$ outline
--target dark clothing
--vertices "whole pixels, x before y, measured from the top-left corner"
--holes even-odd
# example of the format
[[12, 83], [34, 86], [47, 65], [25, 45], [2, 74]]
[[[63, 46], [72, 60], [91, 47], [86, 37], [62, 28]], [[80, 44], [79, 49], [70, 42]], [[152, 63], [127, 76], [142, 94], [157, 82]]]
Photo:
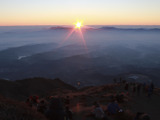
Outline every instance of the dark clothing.
[[44, 105], [38, 105], [37, 110], [38, 112], [45, 113], [46, 109], [46, 106]]
[[134, 84], [133, 89], [133, 93], [137, 92], [136, 91], [136, 86]]
[[110, 115], [113, 115], [117, 113], [119, 111], [117, 110], [121, 110], [120, 109], [117, 103], [113, 102], [111, 104], [110, 102], [107, 108], [108, 111]]
[[66, 116], [66, 120], [72, 120], [72, 112], [71, 111], [67, 109], [65, 112], [66, 115], [64, 116]]
[[128, 91], [129, 87], [129, 85], [130, 84], [126, 83], [125, 88], [126, 91]]
[[52, 99], [48, 110], [46, 112], [46, 117], [50, 120], [64, 120], [65, 113], [64, 112], [60, 99], [56, 98], [55, 98], [53, 99]]
[[137, 93], [139, 96], [141, 88], [141, 84], [138, 84], [137, 87]]
[[149, 115], [147, 114], [138, 112], [135, 118], [133, 119], [136, 120], [150, 120], [151, 119]]
[[117, 94], [116, 97], [117, 102], [120, 103], [124, 102], [124, 95], [122, 94], [118, 95], [120, 94]]
[[70, 102], [69, 98], [66, 98], [65, 100], [65, 104], [68, 105], [70, 104]]
[[50, 120], [64, 120], [64, 112], [57, 110], [55, 110], [51, 109], [46, 112], [46, 117]]

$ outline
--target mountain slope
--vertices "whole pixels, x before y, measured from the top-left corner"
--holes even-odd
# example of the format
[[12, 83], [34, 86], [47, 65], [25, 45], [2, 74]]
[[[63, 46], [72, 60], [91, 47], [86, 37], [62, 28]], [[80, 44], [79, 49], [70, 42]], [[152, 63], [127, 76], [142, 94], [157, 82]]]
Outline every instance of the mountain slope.
[[19, 100], [23, 100], [27, 98], [28, 96], [33, 95], [37, 95], [44, 96], [49, 95], [54, 91], [58, 89], [67, 90], [76, 90], [76, 88], [72, 87], [72, 86], [65, 83], [58, 79], [53, 79], [55, 80], [50, 79], [38, 78], [30, 78], [32, 79], [27, 79], [14, 81], [0, 80], [0, 94], [6, 97], [11, 98], [17, 99]]

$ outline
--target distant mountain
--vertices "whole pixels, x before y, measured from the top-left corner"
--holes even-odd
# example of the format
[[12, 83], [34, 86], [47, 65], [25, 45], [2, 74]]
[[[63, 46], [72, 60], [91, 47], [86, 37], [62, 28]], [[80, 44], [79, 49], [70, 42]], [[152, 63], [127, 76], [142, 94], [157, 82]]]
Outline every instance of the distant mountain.
[[99, 30], [112, 30], [125, 31], [148, 31], [148, 32], [150, 31], [157, 32], [155, 31], [160, 32], [160, 29], [158, 28], [122, 28], [118, 27], [120, 28], [116, 27], [112, 27], [107, 26], [99, 28]]
[[73, 28], [71, 27], [67, 27], [61, 26], [57, 26], [55, 27], [51, 27], [48, 29], [53, 30], [68, 30]]
[[[8, 55], [12, 56], [10, 60], [10, 57], [3, 57], [0, 61], [0, 77], [6, 79], [13, 80], [20, 79], [24, 79], [30, 77], [42, 77], [54, 79], [55, 78], [61, 78], [65, 82], [74, 86], [76, 85], [79, 80], [83, 86], [94, 85], [100, 85], [110, 83], [114, 77], [118, 76], [122, 74], [135, 73], [142, 74], [152, 77], [159, 87], [159, 61], [160, 57], [158, 55], [159, 51], [155, 49], [156, 53], [152, 52], [148, 48], [138, 47], [135, 49], [130, 48], [118, 45], [119, 46], [113, 45], [96, 50], [90, 47], [88, 51], [83, 46], [77, 45], [68, 45], [63, 47], [62, 47], [45, 52], [35, 54], [25, 57], [18, 59], [18, 56], [14, 57], [12, 53], [12, 49], [10, 54], [5, 54], [2, 51], [1, 53], [3, 56]], [[143, 54], [138, 50], [142, 51], [144, 50]]]
[[[155, 31], [159, 32], [160, 30], [160, 28], [141, 28], [143, 27], [135, 28], [131, 28], [127, 27], [129, 28], [125, 28], [110, 26], [104, 26], [99, 28], [97, 27], [92, 27], [86, 26], [81, 29], [88, 30], [113, 30], [128, 31], [152, 31], [157, 32]], [[55, 27], [51, 27], [48, 29], [53, 30], [69, 30], [74, 28], [72, 27], [61, 26], [57, 26]]]
[[[1, 42], [1, 47], [7, 45], [7, 49], [0, 51], [0, 78], [8, 80], [13, 80], [29, 78], [38, 77], [42, 77], [49, 78], [53, 79], [57, 77], [70, 84], [74, 86], [77, 84], [77, 81], [81, 81], [84, 86], [91, 85], [98, 85], [103, 84], [110, 83], [114, 77], [122, 74], [126, 74], [130, 73], [147, 75], [157, 83], [156, 85], [160, 86], [160, 81], [159, 83], [160, 75], [160, 64], [159, 33], [155, 32], [148, 33], [142, 31], [159, 31], [159, 28], [151, 28], [147, 27], [137, 28], [127, 26], [123, 27], [125, 28], [116, 26], [116, 27], [105, 26], [100, 28], [88, 27], [84, 33], [84, 38], [86, 42], [86, 46], [85, 47], [80, 37], [76, 32], [69, 37], [65, 42], [64, 40], [70, 31], [70, 27], [63, 26], [53, 27], [46, 25], [44, 29], [40, 28], [36, 28], [35, 30], [28, 32], [22, 32], [19, 29], [16, 34], [10, 35], [11, 34], [0, 35]], [[94, 31], [87, 31], [88, 30], [96, 30]], [[132, 31], [127, 33], [126, 31]], [[8, 48], [13, 46], [14, 48]], [[20, 47], [14, 47], [19, 45]], [[25, 46], [20, 46], [21, 45], [27, 45]]]
[[[60, 26], [53, 26], [55, 27], [50, 27], [49, 30], [70, 30], [74, 28], [74, 27]], [[91, 27], [87, 26], [85, 26], [80, 29], [85, 30], [98, 30], [98, 28]]]

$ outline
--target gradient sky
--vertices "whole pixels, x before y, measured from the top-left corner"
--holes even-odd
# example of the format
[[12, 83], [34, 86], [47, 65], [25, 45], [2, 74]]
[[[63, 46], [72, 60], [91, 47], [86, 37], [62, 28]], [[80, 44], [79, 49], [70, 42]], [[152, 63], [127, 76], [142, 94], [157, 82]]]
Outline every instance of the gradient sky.
[[16, 25], [72, 25], [75, 21], [79, 20], [83, 20], [85, 25], [160, 25], [160, 0], [0, 0], [0, 24], [1, 26]]

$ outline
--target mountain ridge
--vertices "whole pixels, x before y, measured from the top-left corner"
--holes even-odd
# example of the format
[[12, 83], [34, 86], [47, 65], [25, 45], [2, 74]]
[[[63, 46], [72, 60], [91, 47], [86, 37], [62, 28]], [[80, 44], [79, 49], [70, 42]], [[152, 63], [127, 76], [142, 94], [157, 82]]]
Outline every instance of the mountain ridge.
[[76, 88], [70, 85], [65, 83], [61, 80], [59, 78], [53, 79], [49, 79], [37, 77], [38, 78], [29, 78], [21, 80], [12, 81], [1, 79], [0, 80], [0, 94], [4, 96], [4, 97], [11, 98], [19, 100], [25, 100], [28, 96], [33, 95], [37, 95], [42, 96], [51, 94], [52, 92], [53, 91], [58, 89], [69, 90], [73, 91], [77, 89]]

